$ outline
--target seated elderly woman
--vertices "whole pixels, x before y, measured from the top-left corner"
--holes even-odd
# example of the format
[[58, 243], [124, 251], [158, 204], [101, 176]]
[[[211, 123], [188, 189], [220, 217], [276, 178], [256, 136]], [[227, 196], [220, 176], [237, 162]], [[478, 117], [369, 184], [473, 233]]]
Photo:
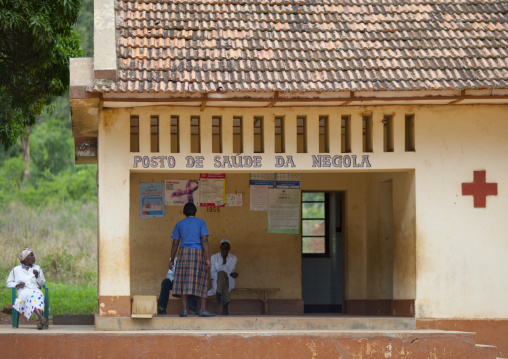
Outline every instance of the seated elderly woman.
[[13, 269], [8, 276], [6, 284], [8, 288], [17, 288], [17, 297], [13, 308], [23, 315], [28, 319], [35, 313], [39, 321], [37, 327], [40, 331], [47, 323], [47, 319], [43, 316], [44, 306], [44, 296], [40, 289], [45, 285], [45, 279], [41, 268], [35, 264], [35, 257], [33, 252], [30, 248], [25, 248], [18, 257], [22, 264]]

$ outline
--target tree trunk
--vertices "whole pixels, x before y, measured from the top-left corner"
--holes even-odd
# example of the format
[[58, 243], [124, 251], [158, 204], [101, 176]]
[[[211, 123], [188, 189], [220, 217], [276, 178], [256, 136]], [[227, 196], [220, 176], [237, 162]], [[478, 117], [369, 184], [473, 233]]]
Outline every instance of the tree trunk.
[[26, 133], [22, 136], [21, 140], [22, 146], [22, 153], [23, 159], [25, 163], [25, 167], [22, 180], [25, 181], [30, 177], [30, 151], [29, 138], [31, 130], [31, 128], [27, 128], [27, 129]]

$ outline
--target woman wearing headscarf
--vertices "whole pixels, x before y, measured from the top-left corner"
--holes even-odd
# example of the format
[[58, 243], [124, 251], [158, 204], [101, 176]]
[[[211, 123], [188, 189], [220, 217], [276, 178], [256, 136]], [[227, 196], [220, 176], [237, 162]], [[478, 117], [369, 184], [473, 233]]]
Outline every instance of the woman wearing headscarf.
[[44, 306], [44, 296], [40, 289], [45, 285], [45, 279], [41, 268], [35, 264], [35, 257], [33, 252], [30, 248], [26, 248], [20, 253], [19, 258], [21, 264], [13, 269], [8, 276], [6, 284], [8, 288], [17, 288], [17, 296], [13, 308], [23, 315], [28, 319], [34, 314], [38, 317], [39, 322], [36, 327], [40, 330], [47, 324], [47, 319], [43, 316]]

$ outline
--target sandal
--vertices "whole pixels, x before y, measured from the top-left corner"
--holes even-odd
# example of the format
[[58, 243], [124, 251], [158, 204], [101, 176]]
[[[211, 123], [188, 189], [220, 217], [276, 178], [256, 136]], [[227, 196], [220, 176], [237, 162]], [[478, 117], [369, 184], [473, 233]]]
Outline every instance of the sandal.
[[198, 316], [203, 317], [212, 317], [216, 316], [216, 314], [206, 311], [200, 311], [198, 315]]

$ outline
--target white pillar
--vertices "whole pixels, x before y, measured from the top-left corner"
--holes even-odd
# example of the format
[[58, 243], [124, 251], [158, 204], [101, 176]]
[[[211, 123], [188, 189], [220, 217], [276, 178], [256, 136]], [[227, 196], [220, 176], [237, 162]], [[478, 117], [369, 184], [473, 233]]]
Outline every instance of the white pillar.
[[98, 226], [99, 248], [98, 252], [99, 266], [99, 283], [98, 288], [100, 316], [130, 316], [130, 249], [129, 226], [129, 194], [130, 178], [129, 174], [130, 136], [130, 116], [128, 112], [123, 112], [119, 116], [119, 111], [111, 110], [103, 110], [100, 115], [99, 121], [98, 152], [98, 173], [100, 185], [98, 191]]

